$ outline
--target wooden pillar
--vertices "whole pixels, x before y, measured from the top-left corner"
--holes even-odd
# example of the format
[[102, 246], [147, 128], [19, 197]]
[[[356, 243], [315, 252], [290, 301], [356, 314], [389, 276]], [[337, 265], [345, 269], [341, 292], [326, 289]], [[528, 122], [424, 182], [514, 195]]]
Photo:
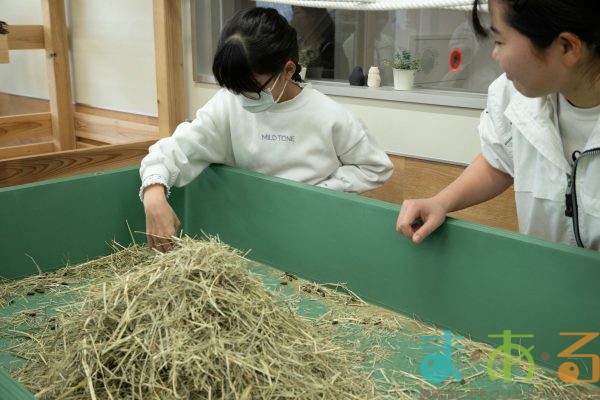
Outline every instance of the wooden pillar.
[[44, 23], [43, 29], [47, 63], [50, 107], [52, 124], [52, 133], [55, 150], [59, 151], [75, 149], [75, 136], [73, 106], [69, 65], [68, 48], [64, 0], [42, 0]]
[[182, 29], [181, 18], [181, 0], [153, 0], [154, 28], [157, 89], [158, 115], [159, 135], [163, 137], [171, 135], [178, 124], [185, 119], [184, 104], [185, 93], [184, 91]]
[[8, 35], [6, 34], [0, 34], [0, 63], [7, 63], [9, 62], [8, 45]]
[[8, 63], [9, 61], [8, 48], [9, 50], [8, 43], [8, 34], [7, 25], [4, 21], [0, 21], [0, 63]]

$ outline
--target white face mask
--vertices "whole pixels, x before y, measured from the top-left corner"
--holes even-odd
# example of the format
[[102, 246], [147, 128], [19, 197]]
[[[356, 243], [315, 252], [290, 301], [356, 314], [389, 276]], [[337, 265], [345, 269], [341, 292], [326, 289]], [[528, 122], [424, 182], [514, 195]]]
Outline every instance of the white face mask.
[[261, 91], [260, 97], [255, 93], [249, 94], [252, 96], [256, 96], [256, 98], [250, 98], [244, 95], [243, 94], [239, 96], [242, 107], [246, 110], [252, 113], [257, 113], [266, 111], [275, 104], [279, 102], [285, 90], [287, 84], [286, 80], [280, 94], [276, 100], [273, 98], [272, 91], [277, 83], [281, 73], [277, 77], [274, 84], [268, 89]]

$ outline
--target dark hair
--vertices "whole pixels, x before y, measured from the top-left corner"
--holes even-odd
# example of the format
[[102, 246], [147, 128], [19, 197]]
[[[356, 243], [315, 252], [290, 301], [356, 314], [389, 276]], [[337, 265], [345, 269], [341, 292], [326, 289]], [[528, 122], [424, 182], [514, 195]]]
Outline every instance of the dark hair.
[[[503, 2], [506, 10], [505, 17], [507, 23], [530, 40], [536, 49], [543, 50], [549, 46], [561, 32], [569, 32], [578, 36], [588, 47], [596, 57], [600, 57], [600, 31], [598, 27], [600, 15], [600, 0], [498, 0]], [[480, 36], [488, 37], [488, 32], [482, 25], [478, 15], [478, 7], [481, 0], [473, 0], [472, 19], [475, 32]]]
[[300, 81], [300, 67], [298, 63], [299, 52], [296, 31], [275, 9], [269, 8], [255, 7], [238, 12], [227, 22], [222, 31], [213, 63], [213, 73], [219, 85], [230, 90], [235, 93], [248, 92], [260, 93], [263, 88], [254, 78], [254, 74], [270, 74], [275, 75], [281, 71], [287, 61], [292, 60], [296, 65], [296, 71], [292, 79]]

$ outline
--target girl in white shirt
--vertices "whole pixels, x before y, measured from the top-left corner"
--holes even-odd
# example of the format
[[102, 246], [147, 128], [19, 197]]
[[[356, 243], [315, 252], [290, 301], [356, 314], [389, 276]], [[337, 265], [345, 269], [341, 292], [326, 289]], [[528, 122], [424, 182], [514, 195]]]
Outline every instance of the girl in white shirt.
[[[600, 28], [600, 0], [490, 0], [488, 4], [492, 23], [491, 31], [496, 43], [493, 55], [505, 73], [490, 85], [486, 110], [482, 114], [479, 127], [482, 152], [455, 181], [431, 199], [405, 200], [397, 221], [397, 230], [418, 244], [444, 221], [447, 213], [465, 208], [493, 198], [514, 184], [520, 232], [559, 242], [600, 250]], [[474, 0], [473, 21], [477, 32], [485, 34], [477, 14], [480, 1]]]
[[220, 163], [336, 190], [358, 193], [381, 186], [392, 173], [393, 167], [388, 157], [375, 143], [360, 120], [331, 99], [306, 84], [300, 84], [297, 33], [275, 9], [255, 7], [242, 11], [234, 16], [223, 29], [213, 63], [213, 73], [222, 89], [198, 111], [194, 120], [180, 124], [172, 136], [160, 140], [149, 149], [149, 153], [142, 161], [140, 172], [142, 180], [141, 196], [145, 206], [148, 246], [164, 251], [171, 247], [170, 238], [179, 230], [180, 222], [167, 201], [168, 190], [172, 185], [183, 186], [193, 180], [211, 163]]

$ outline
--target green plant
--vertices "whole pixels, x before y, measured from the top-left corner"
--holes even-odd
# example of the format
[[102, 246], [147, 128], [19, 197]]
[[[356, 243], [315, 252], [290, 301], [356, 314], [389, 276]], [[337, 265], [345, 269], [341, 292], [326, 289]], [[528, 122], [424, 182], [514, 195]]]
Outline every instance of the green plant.
[[318, 56], [317, 52], [311, 49], [301, 49], [299, 52], [299, 64], [306, 68], [307, 67], [315, 60]]
[[397, 51], [394, 55], [393, 60], [391, 64], [394, 69], [410, 70], [421, 71], [421, 58], [411, 55], [410, 51], [406, 50]]

